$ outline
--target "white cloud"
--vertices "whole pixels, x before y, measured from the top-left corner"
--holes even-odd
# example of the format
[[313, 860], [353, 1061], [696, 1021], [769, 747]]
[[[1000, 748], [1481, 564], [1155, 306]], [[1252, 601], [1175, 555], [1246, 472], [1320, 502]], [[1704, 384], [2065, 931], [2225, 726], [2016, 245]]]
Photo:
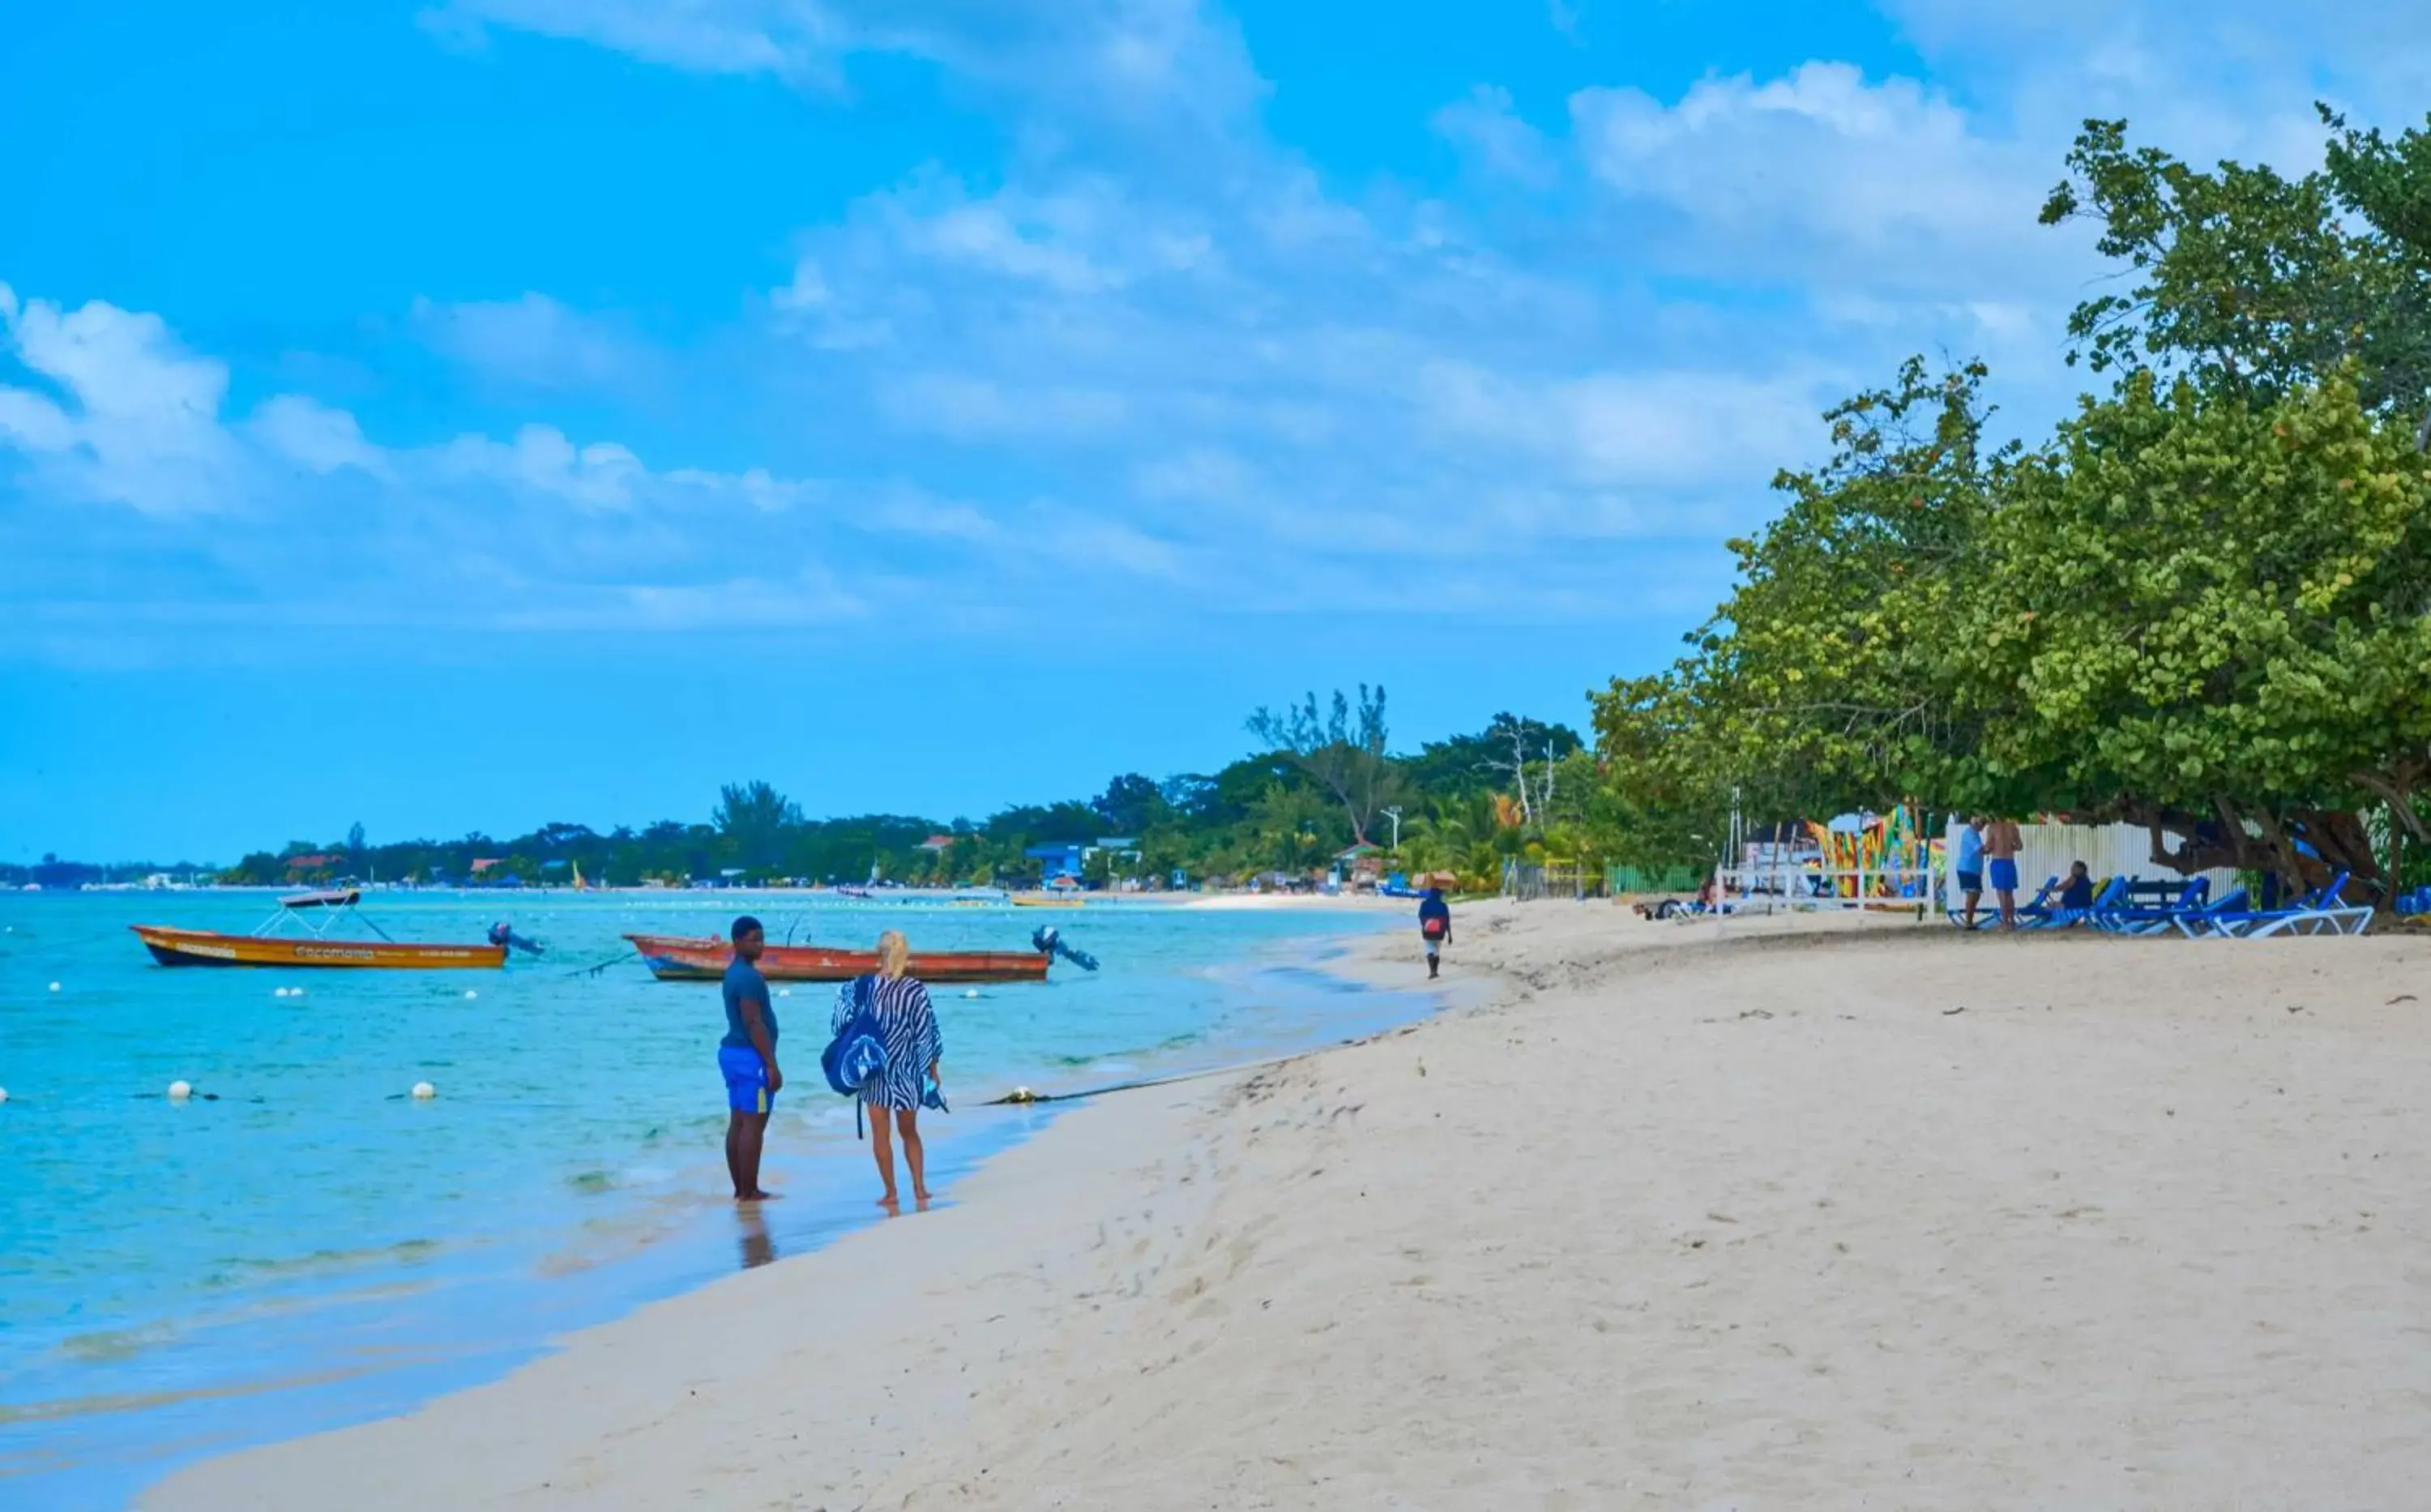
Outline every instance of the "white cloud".
[[212, 510], [226, 504], [241, 457], [217, 419], [228, 380], [225, 364], [186, 353], [161, 320], [94, 300], [72, 311], [41, 298], [21, 302], [11, 291], [0, 304], [0, 352], [53, 386], [53, 392], [0, 384], [0, 435], [61, 493], [92, 501], [124, 503], [147, 513], [167, 514]]
[[1694, 230], [1682, 250], [1707, 268], [1918, 288], [1940, 288], [2013, 276], [2028, 261], [2051, 262], [2068, 249], [2037, 225], [2042, 191], [2057, 176], [2050, 161], [1978, 134], [1965, 111], [1912, 79], [1893, 78], [1872, 85], [1851, 64], [1810, 61], [1780, 79], [1707, 78], [1668, 107], [1635, 88], [1587, 90], [1572, 98], [1572, 115], [1584, 160], [1600, 180], [1621, 195], [1663, 207]]
[[255, 409], [248, 427], [264, 449], [312, 473], [327, 474], [350, 467], [377, 477], [389, 474], [386, 455], [365, 440], [355, 416], [302, 395], [277, 395]]
[[420, 12], [419, 24], [446, 39], [478, 44], [488, 25], [589, 42], [653, 62], [705, 73], [772, 74], [808, 87], [840, 88], [840, 63], [852, 40], [841, 20], [820, 4], [701, 3], [697, 0], [451, 0]]
[[1417, 376], [1417, 387], [1435, 434], [1534, 456], [1555, 466], [1558, 477], [1587, 487], [1624, 485], [1671, 487], [1730, 482], [1759, 488], [1777, 467], [1806, 453], [1813, 444], [1818, 398], [1814, 385], [1690, 371], [1631, 374], [1602, 373], [1552, 380], [1517, 380], [1455, 361], [1432, 362]]
[[426, 27], [444, 39], [477, 43], [491, 25], [594, 43], [656, 63], [703, 73], [775, 76], [803, 89], [836, 96], [848, 92], [851, 63], [861, 57], [909, 57], [937, 63], [968, 80], [1062, 117], [1116, 117], [1145, 128], [1181, 123], [1197, 129], [1226, 126], [1255, 103], [1264, 89], [1231, 22], [1195, 0], [444, 0], [419, 17]]
[[597, 443], [578, 446], [554, 427], [528, 424], [518, 430], [512, 443], [503, 444], [485, 436], [465, 435], [446, 445], [438, 455], [443, 468], [451, 477], [486, 479], [587, 509], [624, 509], [633, 504], [636, 486], [646, 479], [647, 472], [634, 453], [619, 444]]
[[1193, 445], [1170, 455], [1150, 459], [1138, 468], [1135, 477], [1138, 491], [1148, 498], [1221, 506], [1250, 500], [1264, 491], [1259, 470], [1236, 453], [1219, 446]]
[[1004, 384], [989, 378], [944, 372], [926, 372], [890, 383], [881, 395], [885, 411], [901, 426], [963, 440], [1051, 438], [1105, 433], [1125, 420], [1128, 406], [1121, 394], [1067, 384], [1035, 388]]
[[440, 304], [422, 297], [415, 300], [411, 316], [420, 336], [432, 348], [495, 380], [537, 388], [592, 387], [614, 381], [632, 373], [642, 361], [638, 349], [605, 323], [578, 313], [545, 294], [528, 292], [516, 300]]
[[1509, 91], [1498, 86], [1479, 85], [1467, 96], [1440, 108], [1431, 119], [1434, 130], [1460, 149], [1481, 171], [1534, 188], [1549, 187], [1559, 176], [1551, 150], [1541, 132], [1517, 115]]

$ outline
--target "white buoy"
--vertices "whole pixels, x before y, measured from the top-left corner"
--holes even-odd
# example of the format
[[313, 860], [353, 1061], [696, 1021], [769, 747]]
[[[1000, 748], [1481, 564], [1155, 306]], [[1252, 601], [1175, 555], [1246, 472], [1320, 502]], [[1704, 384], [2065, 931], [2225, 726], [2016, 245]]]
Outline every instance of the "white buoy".
[[463, 995], [464, 999], [469, 1000], [478, 998], [478, 992], [473, 989], [467, 989]]
[[0, 1087], [0, 1103], [5, 1103], [8, 1100], [8, 1094], [5, 1087]]
[[790, 988], [780, 988], [777, 995], [780, 998], [790, 997]]
[[172, 1083], [167, 1089], [167, 1096], [172, 1100], [184, 1101], [191, 1097], [193, 1089], [188, 1082], [181, 1080]]
[[277, 999], [286, 999], [289, 995], [289, 989], [284, 986], [274, 988], [274, 997]]
[[62, 990], [61, 983], [55, 981], [48, 983], [48, 990], [53, 993], [58, 993]]
[[416, 1083], [411, 1089], [411, 1097], [418, 1100], [427, 1100], [434, 1099], [437, 1095], [435, 1087], [431, 1083], [425, 1081]]
[[964, 995], [967, 999], [977, 999], [981, 996], [981, 992], [976, 988], [967, 989]]

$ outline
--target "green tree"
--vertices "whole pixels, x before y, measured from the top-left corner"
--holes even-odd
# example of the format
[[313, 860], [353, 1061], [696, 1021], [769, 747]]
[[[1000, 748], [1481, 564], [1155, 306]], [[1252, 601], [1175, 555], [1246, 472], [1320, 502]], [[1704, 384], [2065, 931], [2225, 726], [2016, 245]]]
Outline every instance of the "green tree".
[[1247, 721], [1247, 729], [1255, 737], [1289, 758], [1344, 808], [1355, 843], [1369, 843], [1368, 831], [1378, 812], [1390, 801], [1398, 775], [1389, 757], [1384, 688], [1370, 688], [1360, 683], [1355, 709], [1342, 690], [1333, 692], [1330, 711], [1322, 716], [1313, 691], [1301, 705], [1287, 705], [1280, 712], [1261, 706]]
[[1736, 800], [1754, 813], [1798, 814], [1918, 798], [1939, 801], [1972, 785], [1977, 730], [1951, 676], [1947, 630], [1956, 603], [1969, 593], [1979, 532], [2013, 454], [1985, 448], [1984, 367], [1972, 363], [1936, 377], [1912, 358], [1891, 386], [1860, 394], [1826, 412], [1835, 453], [1820, 470], [1780, 474], [1774, 486], [1788, 497], [1782, 514], [1756, 537], [1730, 542], [1739, 571], [1731, 597], [1689, 638], [1690, 653], [1659, 677], [1619, 680], [1593, 700], [1600, 752], [1616, 813], [1648, 825], [1660, 813], [1704, 825]]
[[2126, 265], [2132, 287], [2086, 300], [2071, 316], [2071, 358], [2101, 371], [2154, 365], [2192, 378], [2202, 388], [2265, 404], [2295, 386], [2322, 381], [2347, 368], [2366, 408], [2419, 414], [2431, 378], [2431, 272], [2422, 234], [2431, 220], [2431, 148], [2417, 132], [2389, 143], [2375, 132], [2356, 132], [2324, 110], [2333, 131], [2329, 170], [2290, 179], [2269, 168], [2224, 162], [2205, 173], [2156, 147], [2131, 147], [2125, 121], [2088, 120], [2067, 159], [2070, 176], [2053, 191], [2041, 214], [2046, 225], [2084, 218], [2099, 223], [2098, 250]]
[[788, 831], [800, 827], [804, 819], [798, 807], [766, 781], [756, 780], [746, 783], [728, 783], [721, 786], [719, 802], [713, 813], [713, 823], [729, 847], [735, 864], [750, 869], [763, 869], [775, 866], [780, 859]]
[[2368, 879], [2380, 872], [2356, 808], [2381, 799], [2419, 836], [2413, 796], [2431, 770], [2431, 470], [2402, 426], [2374, 421], [2347, 379], [2293, 389], [2268, 405], [2138, 372], [2112, 401], [2089, 402], [2051, 445], [2023, 462], [1987, 529], [1982, 579], [1954, 636], [1963, 679], [1987, 710], [1985, 754], [1992, 770], [2029, 784], [2042, 806], [2124, 815], [2155, 828], [2155, 851], [2181, 865], [2255, 865], [2293, 876], [2320, 873], [2295, 848], [2300, 838], [2330, 864]]

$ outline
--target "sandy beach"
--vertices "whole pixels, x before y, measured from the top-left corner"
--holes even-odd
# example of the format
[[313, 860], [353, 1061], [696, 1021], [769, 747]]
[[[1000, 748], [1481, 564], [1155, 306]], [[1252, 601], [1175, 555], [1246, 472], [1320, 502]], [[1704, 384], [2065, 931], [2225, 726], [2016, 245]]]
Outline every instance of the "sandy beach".
[[[2394, 1507], [2423, 1504], [2431, 1394], [2431, 942], [2415, 937], [2241, 942], [1966, 937], [1934, 925], [1649, 925], [1606, 903], [1462, 909], [1441, 1017], [1271, 1067], [1115, 1096], [1075, 1110], [948, 1195], [951, 1204], [646, 1308], [512, 1374], [399, 1419], [236, 1454], [182, 1470], [143, 1500], [155, 1512], [323, 1508]], [[1406, 986], [1417, 975], [1413, 936], [1362, 944], [1350, 968]]]

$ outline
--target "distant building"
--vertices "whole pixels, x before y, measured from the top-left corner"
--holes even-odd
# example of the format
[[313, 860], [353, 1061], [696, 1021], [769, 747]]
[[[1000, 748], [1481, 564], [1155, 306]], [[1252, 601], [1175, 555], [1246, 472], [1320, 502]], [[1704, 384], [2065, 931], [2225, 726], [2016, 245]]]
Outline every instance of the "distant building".
[[935, 834], [921, 843], [917, 848], [933, 854], [943, 852], [950, 848], [955, 842], [955, 837], [949, 834]]
[[1025, 858], [1040, 863], [1042, 881], [1050, 884], [1062, 878], [1078, 884], [1083, 875], [1086, 856], [1090, 848], [1079, 841], [1029, 847], [1024, 851]]

